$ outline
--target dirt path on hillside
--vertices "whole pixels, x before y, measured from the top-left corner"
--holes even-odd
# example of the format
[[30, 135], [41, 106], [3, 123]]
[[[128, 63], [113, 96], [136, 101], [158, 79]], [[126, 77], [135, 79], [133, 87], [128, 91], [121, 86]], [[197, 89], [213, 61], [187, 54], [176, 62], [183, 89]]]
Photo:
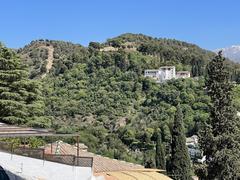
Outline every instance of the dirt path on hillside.
[[41, 77], [42, 78], [46, 77], [46, 76], [50, 71], [52, 67], [54, 58], [53, 56], [54, 48], [51, 46], [44, 46], [44, 48], [48, 49], [48, 55], [46, 69], [46, 73], [42, 74]]

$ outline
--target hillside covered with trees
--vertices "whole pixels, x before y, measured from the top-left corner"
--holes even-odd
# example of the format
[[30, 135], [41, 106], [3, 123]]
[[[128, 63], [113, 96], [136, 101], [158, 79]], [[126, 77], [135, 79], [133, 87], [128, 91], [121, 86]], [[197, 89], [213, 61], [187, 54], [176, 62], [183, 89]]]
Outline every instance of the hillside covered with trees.
[[[204, 78], [206, 65], [216, 55], [209, 51], [202, 49], [195, 45], [175, 40], [154, 38], [140, 34], [125, 34], [108, 40], [104, 43], [91, 42], [88, 47], [61, 41], [43, 40], [34, 41], [23, 48], [17, 50], [16, 54], [22, 59], [22, 63], [29, 67], [29, 81], [41, 84], [41, 95], [44, 102], [44, 117], [51, 122], [51, 127], [62, 133], [71, 133], [76, 132], [80, 134], [80, 140], [88, 146], [91, 151], [114, 158], [141, 163], [148, 167], [155, 167], [155, 146], [159, 138], [158, 133], [161, 132], [161, 140], [164, 144], [167, 159], [170, 153], [171, 134], [178, 103], [182, 111], [186, 136], [198, 133], [200, 125], [208, 119], [209, 113], [210, 99], [204, 90], [205, 83]], [[145, 69], [156, 69], [165, 65], [174, 65], [178, 71], [183, 70], [190, 70], [193, 78], [172, 80], [162, 84], [157, 84], [152, 80], [143, 76]], [[226, 65], [232, 74], [230, 78], [234, 81], [239, 82], [240, 65], [227, 61]], [[49, 69], [45, 69], [49, 58], [49, 47], [53, 48], [53, 62]], [[29, 123], [34, 126], [48, 126], [44, 120], [36, 124]], [[235, 106], [240, 107], [238, 99], [236, 99]], [[46, 77], [41, 76], [48, 71]], [[27, 123], [29, 122], [15, 122], [19, 123]]]

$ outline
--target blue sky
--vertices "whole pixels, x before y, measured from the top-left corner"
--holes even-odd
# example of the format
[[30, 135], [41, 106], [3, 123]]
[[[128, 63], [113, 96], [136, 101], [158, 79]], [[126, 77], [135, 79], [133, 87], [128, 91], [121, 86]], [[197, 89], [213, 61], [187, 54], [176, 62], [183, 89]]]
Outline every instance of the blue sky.
[[31, 41], [42, 38], [46, 39], [63, 40], [81, 44], [86, 46], [91, 41], [104, 42], [107, 38], [114, 37], [126, 32], [137, 33], [141, 33], [156, 37], [163, 37], [181, 40], [197, 44], [201, 47], [208, 49], [214, 49], [229, 46], [235, 44], [240, 44], [240, 0], [84, 0], [43, 0], [39, 1], [35, 0], [3, 0], [0, 4], [0, 19], [0, 40], [9, 47], [14, 48], [22, 47]]

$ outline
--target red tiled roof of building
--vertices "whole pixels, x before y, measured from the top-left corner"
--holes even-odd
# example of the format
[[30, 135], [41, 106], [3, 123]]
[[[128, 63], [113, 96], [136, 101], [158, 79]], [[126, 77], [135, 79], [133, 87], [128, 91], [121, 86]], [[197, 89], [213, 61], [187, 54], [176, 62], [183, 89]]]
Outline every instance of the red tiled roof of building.
[[[93, 157], [93, 171], [96, 173], [100, 172], [115, 171], [120, 171], [129, 170], [140, 169], [144, 168], [143, 166], [127, 162], [109, 158], [107, 157], [100, 156], [82, 149], [80, 145], [79, 156], [82, 157]], [[56, 151], [58, 154], [69, 155], [77, 155], [77, 147], [63, 142], [60, 142], [58, 146], [56, 142], [52, 144], [52, 153], [51, 150], [51, 144], [46, 145], [45, 148], [45, 153], [48, 154], [56, 154]], [[85, 145], [82, 147], [86, 147]]]
[[143, 168], [145, 169], [139, 169], [122, 171], [104, 172], [99, 173], [95, 173], [94, 176], [104, 178], [102, 179], [109, 180], [117, 180], [121, 179], [134, 180], [171, 180], [171, 178], [163, 174], [161, 170], [155, 169], [149, 169]]

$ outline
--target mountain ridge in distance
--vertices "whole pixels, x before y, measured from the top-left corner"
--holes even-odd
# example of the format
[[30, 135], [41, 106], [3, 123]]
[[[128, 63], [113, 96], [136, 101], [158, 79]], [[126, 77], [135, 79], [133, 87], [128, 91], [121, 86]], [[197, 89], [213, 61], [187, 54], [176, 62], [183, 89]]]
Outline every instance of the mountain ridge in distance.
[[213, 51], [217, 53], [218, 51], [222, 50], [224, 56], [235, 62], [240, 63], [240, 45], [232, 45], [232, 46], [224, 48], [220, 48]]

